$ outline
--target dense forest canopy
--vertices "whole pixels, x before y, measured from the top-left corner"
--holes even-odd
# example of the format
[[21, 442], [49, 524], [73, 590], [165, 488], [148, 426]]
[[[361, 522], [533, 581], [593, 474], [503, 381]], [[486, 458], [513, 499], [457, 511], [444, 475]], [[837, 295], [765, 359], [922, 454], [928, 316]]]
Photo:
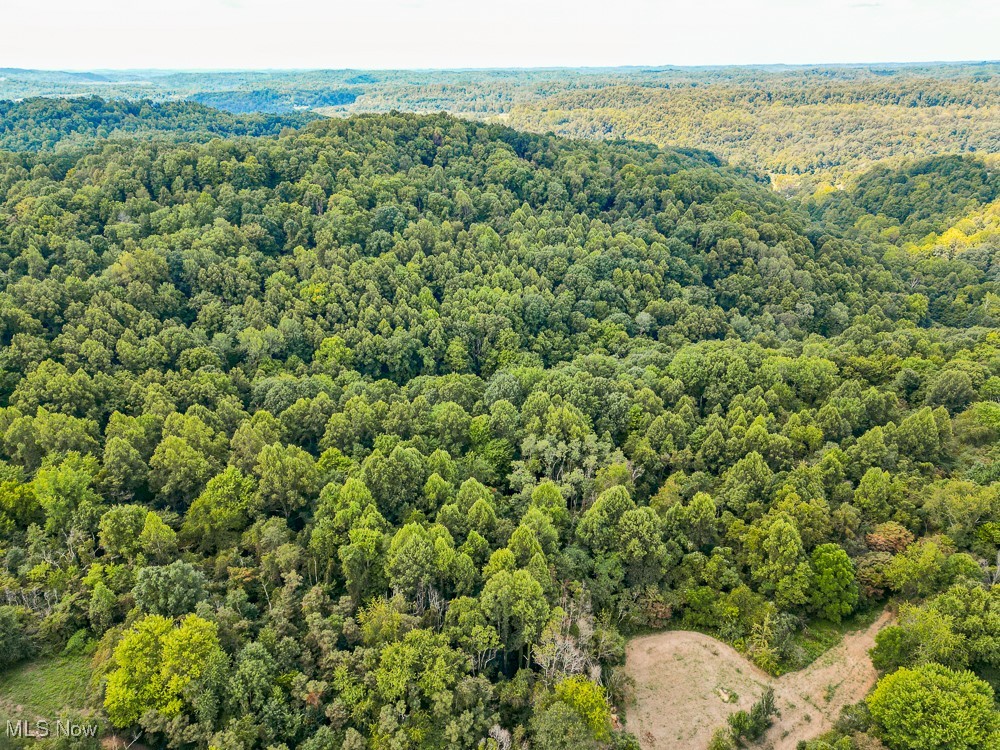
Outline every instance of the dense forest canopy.
[[[672, 625], [715, 633], [775, 674], [804, 664], [807, 626], [880, 609], [890, 596], [905, 604], [874, 655], [886, 678], [823, 748], [996, 748], [1000, 735], [994, 700], [1000, 666], [997, 552], [1000, 547], [1000, 295], [992, 240], [947, 253], [931, 238], [994, 208], [998, 185], [989, 165], [975, 158], [923, 161], [877, 172], [799, 206], [705, 152], [527, 134], [494, 123], [396, 113], [317, 121], [278, 136], [193, 142], [98, 140], [76, 148], [0, 155], [0, 671], [37, 656], [86, 654], [94, 669], [88, 706], [119, 732], [139, 732], [150, 747], [332, 750], [336, 748], [636, 748], [620, 721], [632, 689], [621, 669], [628, 634]], [[953, 703], [953, 720], [913, 715], [914, 695], [932, 704], [944, 694]], [[49, 143], [26, 126], [17, 131], [25, 143]]]
[[305, 113], [282, 116], [263, 114], [232, 115], [197, 103], [106, 100], [96, 97], [75, 100], [35, 98], [19, 102], [0, 101], [0, 151], [27, 151], [78, 147], [100, 139], [121, 138], [154, 138], [184, 141], [206, 141], [216, 137], [276, 135], [286, 128], [300, 127], [311, 121], [318, 119], [317, 115]]

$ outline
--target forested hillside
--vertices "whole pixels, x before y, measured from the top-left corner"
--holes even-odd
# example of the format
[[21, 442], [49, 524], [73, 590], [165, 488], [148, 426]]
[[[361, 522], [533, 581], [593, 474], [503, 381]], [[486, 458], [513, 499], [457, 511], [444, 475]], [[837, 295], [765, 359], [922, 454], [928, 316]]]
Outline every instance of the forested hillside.
[[36, 98], [18, 102], [0, 101], [0, 150], [25, 151], [83, 146], [98, 139], [119, 138], [154, 138], [183, 141], [205, 141], [215, 137], [277, 135], [282, 129], [302, 126], [319, 117], [305, 113], [282, 116], [259, 114], [231, 115], [206, 106], [187, 102], [156, 103], [147, 101], [104, 100], [96, 96], [79, 100]]
[[859, 77], [826, 76], [817, 70], [811, 75], [773, 75], [749, 81], [736, 80], [657, 87], [633, 83], [565, 93], [514, 107], [508, 121], [517, 127], [578, 137], [625, 138], [671, 146], [682, 145], [709, 149], [732, 163], [745, 165], [759, 173], [772, 175], [777, 187], [810, 187], [818, 182], [838, 183], [886, 158], [959, 153], [998, 153], [1000, 147], [1000, 79], [993, 70], [985, 75], [972, 72], [956, 79], [939, 77], [933, 73]]
[[191, 100], [226, 111], [238, 113], [266, 112], [285, 113], [298, 110], [343, 106], [353, 103], [357, 98], [358, 93], [348, 90], [318, 91], [307, 92], [297, 91], [287, 92], [280, 89], [259, 89], [251, 91], [225, 91], [193, 94]]
[[950, 155], [878, 165], [852, 179], [844, 190], [821, 190], [806, 200], [805, 205], [815, 217], [832, 224], [839, 229], [921, 252], [944, 254], [980, 248], [980, 263], [989, 263], [995, 255], [995, 221], [990, 224], [990, 216], [996, 216], [996, 203], [1000, 198], [1000, 176], [996, 154], [986, 157]]
[[[805, 664], [810, 626], [833, 626], [902, 601], [899, 623], [881, 635], [875, 658], [886, 674], [869, 700], [812, 750], [877, 747], [994, 750], [1000, 741], [994, 693], [1000, 661], [1000, 484], [1000, 300], [992, 256], [918, 252], [859, 226], [855, 208], [890, 217], [909, 191], [863, 183], [837, 210], [795, 205], [707, 154], [636, 144], [575, 141], [447, 117], [392, 114], [328, 120], [273, 138], [229, 138], [204, 143], [110, 142], [52, 153], [0, 152], [0, 671], [57, 654], [87, 659], [93, 670], [88, 707], [111, 727], [151, 747], [292, 750], [439, 748], [635, 749], [638, 741], [620, 729], [632, 689], [621, 668], [627, 635], [678, 626], [714, 633], [775, 674]], [[938, 210], [941, 226], [989, 201], [996, 182], [973, 163], [957, 163], [980, 204], [957, 198]]]
[[777, 189], [800, 195], [841, 185], [885, 159], [921, 159], [937, 155], [997, 153], [1000, 149], [1000, 62], [971, 63], [724, 67], [650, 67], [489, 70], [359, 71], [355, 70], [179, 72], [175, 71], [105, 71], [90, 74], [0, 69], [0, 98], [83, 95], [161, 100], [189, 99], [236, 112], [287, 112], [305, 107], [330, 115], [399, 111], [434, 113], [444, 111], [472, 119], [498, 120], [520, 129], [596, 139], [628, 139], [674, 147], [694, 147], [709, 150], [729, 162], [770, 178]]

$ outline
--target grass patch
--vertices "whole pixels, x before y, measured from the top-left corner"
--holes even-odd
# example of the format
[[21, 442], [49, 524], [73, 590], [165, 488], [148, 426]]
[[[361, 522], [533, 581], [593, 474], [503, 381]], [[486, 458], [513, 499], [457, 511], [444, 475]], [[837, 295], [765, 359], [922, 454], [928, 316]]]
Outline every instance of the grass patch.
[[[85, 710], [88, 690], [92, 674], [90, 663], [91, 657], [87, 655], [44, 657], [18, 665], [0, 675], [0, 721], [29, 717], [53, 719], [67, 712], [79, 713]], [[18, 717], [12, 715], [21, 706]]]
[[875, 607], [868, 610], [857, 613], [839, 623], [834, 623], [824, 620], [814, 620], [791, 637], [791, 647], [786, 658], [781, 661], [778, 667], [777, 675], [799, 670], [809, 665], [833, 647], [837, 645], [846, 633], [866, 628], [876, 621], [884, 610]]

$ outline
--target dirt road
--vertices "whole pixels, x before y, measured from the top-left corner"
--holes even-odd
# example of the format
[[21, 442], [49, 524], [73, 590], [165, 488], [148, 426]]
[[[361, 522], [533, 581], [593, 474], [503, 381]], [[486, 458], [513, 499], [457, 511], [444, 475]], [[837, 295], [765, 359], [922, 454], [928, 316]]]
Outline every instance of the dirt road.
[[840, 643], [803, 670], [773, 679], [728, 645], [701, 633], [674, 631], [633, 639], [627, 649], [626, 670], [636, 683], [636, 703], [628, 711], [627, 728], [638, 737], [644, 750], [704, 750], [716, 728], [724, 725], [729, 714], [739, 709], [749, 709], [769, 684], [774, 687], [777, 705], [781, 714], [759, 747], [775, 750], [794, 750], [798, 741], [811, 739], [828, 730], [844, 706], [860, 701], [876, 682], [876, 673], [868, 654], [878, 631], [889, 623], [893, 617], [887, 610], [868, 628], [847, 634]]

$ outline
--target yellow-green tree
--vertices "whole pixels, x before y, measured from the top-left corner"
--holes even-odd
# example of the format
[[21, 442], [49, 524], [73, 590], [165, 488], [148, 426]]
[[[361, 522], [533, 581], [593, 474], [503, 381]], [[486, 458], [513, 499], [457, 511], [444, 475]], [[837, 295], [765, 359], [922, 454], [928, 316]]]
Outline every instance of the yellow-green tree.
[[216, 625], [195, 615], [188, 615], [177, 625], [170, 619], [157, 615], [150, 615], [140, 620], [125, 633], [114, 652], [115, 669], [109, 674], [105, 694], [104, 707], [112, 724], [122, 727], [136, 724], [148, 710], [156, 711], [169, 719], [192, 708], [191, 700], [196, 694], [191, 688], [224, 665], [226, 657], [220, 646]]

